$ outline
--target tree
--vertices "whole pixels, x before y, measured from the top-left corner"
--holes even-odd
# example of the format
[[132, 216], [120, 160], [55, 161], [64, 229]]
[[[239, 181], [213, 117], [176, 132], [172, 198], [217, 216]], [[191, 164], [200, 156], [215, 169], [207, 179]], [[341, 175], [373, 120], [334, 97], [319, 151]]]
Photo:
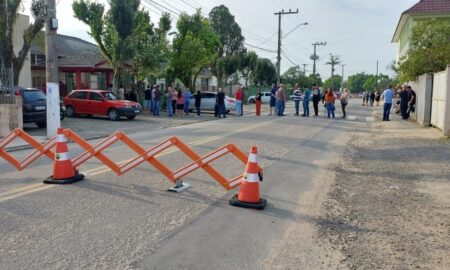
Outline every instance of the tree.
[[295, 84], [299, 84], [299, 86], [304, 86], [311, 87], [312, 85], [310, 78], [306, 77], [303, 72], [300, 68], [299, 66], [292, 66], [294, 67], [290, 67], [287, 71], [283, 73], [282, 78], [282, 82], [287, 85], [291, 87], [295, 85]]
[[169, 50], [168, 45], [167, 34], [171, 26], [171, 20], [169, 14], [165, 14], [161, 17], [157, 28], [156, 29], [150, 21], [149, 13], [140, 9], [137, 14], [135, 22], [135, 28], [132, 36], [133, 42], [134, 57], [131, 66], [130, 70], [133, 75], [139, 96], [141, 96], [143, 90], [141, 86], [143, 81], [152, 75], [158, 75], [161, 73], [162, 63], [167, 62], [168, 54]]
[[250, 79], [251, 73], [255, 71], [258, 59], [258, 57], [256, 53], [252, 51], [250, 51], [242, 54], [239, 58], [239, 70], [245, 80], [245, 86], [248, 87], [248, 83], [249, 79]]
[[328, 88], [335, 89], [336, 89], [337, 86], [341, 85], [342, 79], [343, 78], [339, 75], [335, 75], [324, 81], [323, 86], [326, 90]]
[[136, 21], [138, 14], [140, 0], [113, 0], [109, 1], [110, 5], [109, 11], [105, 13], [105, 9], [104, 5], [99, 3], [88, 0], [75, 0], [72, 5], [73, 10], [76, 18], [88, 25], [91, 28], [89, 33], [98, 45], [103, 55], [113, 68], [114, 76], [113, 84], [116, 91], [119, 80], [125, 69], [127, 61], [132, 60], [134, 55], [133, 40], [133, 34], [137, 26]]
[[180, 79], [187, 88], [194, 89], [195, 87], [195, 82], [198, 75], [213, 59], [215, 56], [220, 43], [219, 37], [215, 33], [210, 25], [208, 20], [201, 15], [201, 9], [191, 16], [185, 13], [181, 14], [177, 23], [177, 32], [173, 42], [171, 55], [170, 68], [174, 76]]
[[239, 60], [238, 56], [242, 55], [246, 50], [243, 44], [245, 39], [242, 34], [241, 28], [236, 22], [234, 17], [225, 5], [219, 5], [221, 6], [214, 7], [209, 14], [209, 18], [211, 26], [220, 39], [220, 44], [217, 48], [216, 56], [212, 62], [211, 66], [212, 72], [217, 78], [219, 87], [222, 88], [224, 83], [228, 77], [237, 71], [239, 67]]
[[318, 86], [322, 86], [323, 83], [321, 78], [320, 74], [316, 73], [317, 74], [310, 74], [308, 77], [311, 84], [316, 84]]
[[349, 89], [357, 92], [365, 90], [364, 85], [365, 81], [371, 76], [363, 72], [361, 73], [355, 74], [348, 77], [346, 84]]
[[450, 62], [450, 20], [444, 18], [442, 19], [436, 19], [418, 23], [413, 29], [410, 48], [405, 56], [400, 59], [398, 69], [401, 81], [406, 81], [415, 80], [420, 75], [427, 73], [439, 72], [445, 69]]
[[274, 64], [268, 59], [264, 58], [261, 58], [257, 60], [257, 64], [256, 65], [255, 70], [252, 74], [252, 78], [255, 84], [259, 86], [267, 86], [275, 82], [276, 80], [276, 69]]
[[31, 0], [31, 13], [34, 19], [34, 22], [28, 26], [28, 27], [21, 36], [23, 37], [23, 44], [17, 55], [15, 54], [12, 41], [14, 24], [17, 17], [18, 11], [23, 1], [19, 0], [8, 1], [0, 1], [0, 64], [7, 68], [11, 68], [12, 67], [14, 75], [14, 85], [18, 84], [20, 72], [27, 57], [32, 41], [36, 35], [40, 32], [44, 25], [45, 19], [45, 13], [44, 0]]

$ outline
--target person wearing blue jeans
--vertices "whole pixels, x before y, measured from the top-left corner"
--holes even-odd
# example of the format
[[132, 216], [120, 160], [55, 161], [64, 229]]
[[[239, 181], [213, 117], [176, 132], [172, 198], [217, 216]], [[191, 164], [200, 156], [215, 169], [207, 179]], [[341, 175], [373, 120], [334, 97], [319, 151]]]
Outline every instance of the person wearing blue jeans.
[[173, 90], [172, 87], [169, 87], [166, 95], [166, 101], [168, 117], [173, 117], [172, 99], [171, 101], [171, 99]]
[[295, 83], [295, 87], [293, 93], [294, 97], [295, 109], [295, 115], [298, 116], [299, 114], [299, 106], [301, 98], [301, 92], [297, 83], [296, 85]]
[[381, 98], [384, 98], [384, 108], [383, 117], [383, 121], [390, 121], [389, 117], [390, 115], [390, 111], [392, 107], [392, 102], [394, 93], [393, 93], [392, 89], [392, 85], [391, 85], [386, 89], [385, 89], [381, 96]]
[[184, 99], [184, 105], [183, 110], [186, 116], [187, 115], [189, 114], [189, 108], [190, 100], [192, 96], [192, 95], [189, 89], [187, 87], [183, 93]]
[[330, 117], [331, 115], [333, 119], [334, 117], [335, 119], [335, 108], [334, 104], [329, 103], [331, 104], [326, 104], [327, 111], [327, 115], [329, 119]]
[[311, 94], [311, 90], [307, 88], [306, 87], [304, 93], [303, 106], [303, 110], [304, 112], [302, 116], [310, 117], [309, 107], [309, 103]]

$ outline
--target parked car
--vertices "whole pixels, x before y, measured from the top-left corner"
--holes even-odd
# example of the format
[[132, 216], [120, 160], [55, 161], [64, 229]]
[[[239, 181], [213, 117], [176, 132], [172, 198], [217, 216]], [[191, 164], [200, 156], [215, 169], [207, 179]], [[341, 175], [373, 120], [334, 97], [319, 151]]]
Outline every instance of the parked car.
[[85, 115], [90, 116], [94, 115], [107, 116], [111, 120], [115, 121], [120, 119], [123, 115], [129, 119], [134, 119], [137, 115], [141, 113], [142, 109], [139, 103], [126, 100], [119, 100], [115, 94], [109, 91], [99, 90], [74, 90], [69, 95], [64, 98], [64, 104], [66, 107], [66, 115], [69, 117], [73, 117], [77, 115]]
[[[201, 92], [201, 108], [200, 106], [201, 111], [213, 111], [214, 113], [215, 108], [217, 92], [208, 92], [204, 91], [206, 92]], [[228, 96], [225, 96], [225, 103], [226, 113], [228, 114], [230, 111], [235, 109], [235, 98], [232, 98]], [[193, 95], [189, 104], [189, 108], [190, 112], [195, 110], [195, 106], [194, 102], [196, 94], [197, 93], [193, 94]]]
[[35, 123], [38, 127], [42, 128], [46, 128], [46, 97], [44, 93], [39, 89], [29, 88], [17, 87], [15, 95], [22, 97], [23, 109], [23, 123]]
[[[270, 102], [271, 92], [261, 92], [261, 102], [264, 103], [268, 103]], [[257, 96], [253, 95], [249, 97], [247, 101], [249, 102], [247, 103], [255, 103], [256, 101], [256, 97]]]

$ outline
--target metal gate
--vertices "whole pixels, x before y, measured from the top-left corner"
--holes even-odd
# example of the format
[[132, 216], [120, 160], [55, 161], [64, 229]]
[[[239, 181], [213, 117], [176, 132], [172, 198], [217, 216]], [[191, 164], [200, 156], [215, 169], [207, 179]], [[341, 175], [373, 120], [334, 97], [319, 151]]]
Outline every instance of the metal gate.
[[434, 74], [433, 91], [432, 105], [431, 124], [436, 127], [443, 130], [444, 128], [444, 123], [446, 106], [447, 78], [449, 72], [447, 70], [442, 72], [436, 73]]
[[14, 70], [1, 67], [0, 68], [0, 104], [15, 104], [14, 81], [13, 71]]

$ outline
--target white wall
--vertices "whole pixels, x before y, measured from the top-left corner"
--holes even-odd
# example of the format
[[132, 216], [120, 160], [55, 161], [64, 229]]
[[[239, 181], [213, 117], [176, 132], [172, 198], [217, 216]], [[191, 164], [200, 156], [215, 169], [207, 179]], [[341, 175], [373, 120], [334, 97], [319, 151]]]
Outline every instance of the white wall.
[[434, 74], [433, 90], [432, 105], [432, 109], [431, 124], [442, 130], [444, 136], [450, 136], [450, 64], [445, 71]]
[[[18, 54], [23, 45], [23, 34], [24, 32], [30, 24], [29, 20], [29, 16], [18, 14], [13, 29], [13, 48], [16, 55]], [[32, 87], [31, 71], [30, 52], [28, 52], [28, 55], [23, 65], [19, 78], [19, 85], [25, 87]]]
[[410, 116], [417, 121], [420, 125], [425, 126], [431, 126], [431, 114], [432, 96], [433, 88], [432, 90], [433, 82], [433, 74], [425, 74], [418, 77], [416, 81], [408, 83], [416, 93], [416, 113]]

